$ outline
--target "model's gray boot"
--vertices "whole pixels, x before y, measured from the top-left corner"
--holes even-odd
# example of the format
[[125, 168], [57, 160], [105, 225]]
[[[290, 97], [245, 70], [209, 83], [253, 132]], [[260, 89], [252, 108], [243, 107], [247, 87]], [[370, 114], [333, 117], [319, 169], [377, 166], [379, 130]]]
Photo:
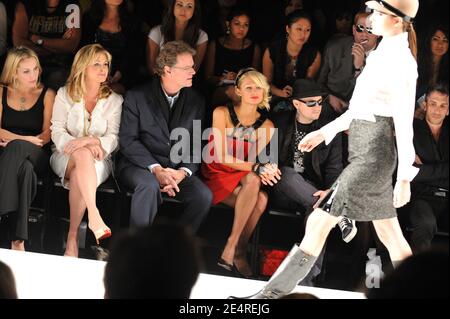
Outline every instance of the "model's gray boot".
[[296, 287], [299, 282], [305, 278], [310, 271], [318, 257], [311, 256], [303, 252], [296, 243], [289, 253], [272, 276], [266, 285], [261, 291], [254, 295], [249, 297], [251, 299], [277, 299], [288, 294]]

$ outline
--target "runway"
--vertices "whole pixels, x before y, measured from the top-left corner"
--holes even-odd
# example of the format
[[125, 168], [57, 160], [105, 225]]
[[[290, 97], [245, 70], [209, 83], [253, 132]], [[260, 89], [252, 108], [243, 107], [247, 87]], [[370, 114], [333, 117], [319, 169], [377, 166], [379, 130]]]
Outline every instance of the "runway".
[[[6, 249], [0, 249], [0, 260], [10, 266], [15, 276], [19, 299], [103, 299], [104, 295], [103, 277], [105, 262], [87, 259], [66, 257], [46, 254], [13, 251]], [[206, 274], [201, 273], [191, 293], [190, 299], [226, 299], [229, 295], [245, 296], [253, 294], [264, 286], [265, 281], [252, 280]], [[361, 293], [309, 287], [297, 286], [294, 292], [310, 293], [322, 299], [363, 299], [366, 297]]]

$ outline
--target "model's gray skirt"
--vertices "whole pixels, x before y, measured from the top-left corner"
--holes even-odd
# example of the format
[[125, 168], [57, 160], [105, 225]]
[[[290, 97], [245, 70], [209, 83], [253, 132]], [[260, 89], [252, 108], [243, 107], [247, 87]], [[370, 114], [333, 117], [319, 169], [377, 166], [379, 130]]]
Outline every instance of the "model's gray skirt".
[[396, 217], [396, 210], [393, 205], [393, 174], [397, 164], [397, 153], [395, 145], [393, 118], [376, 116], [376, 122], [361, 120], [353, 120], [349, 129], [349, 164], [343, 171], [331, 189], [337, 186], [336, 193], [329, 213], [334, 216], [346, 216], [357, 221], [369, 221]]

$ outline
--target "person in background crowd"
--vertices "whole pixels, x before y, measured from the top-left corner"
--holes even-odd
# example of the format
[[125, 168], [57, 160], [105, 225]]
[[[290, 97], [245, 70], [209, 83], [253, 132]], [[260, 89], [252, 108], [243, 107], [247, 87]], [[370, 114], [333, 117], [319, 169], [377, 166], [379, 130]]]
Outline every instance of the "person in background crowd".
[[433, 24], [428, 30], [424, 39], [419, 48], [419, 56], [418, 60], [419, 70], [419, 77], [416, 97], [419, 98], [423, 96], [428, 88], [428, 87], [433, 86], [438, 83], [444, 83], [449, 84], [449, 33], [448, 24]]
[[128, 1], [120, 0], [93, 0], [90, 9], [83, 17], [82, 36], [81, 43], [84, 45], [95, 43], [101, 44], [112, 56], [112, 64], [110, 68], [109, 85], [116, 93], [124, 94], [127, 89], [134, 85], [137, 75], [138, 63], [138, 25], [133, 17], [129, 14], [126, 6]]
[[322, 65], [318, 79], [319, 83], [329, 90], [329, 95], [325, 102], [322, 116], [328, 120], [333, 120], [347, 109], [348, 105], [353, 93], [357, 78], [361, 73], [365, 65], [367, 57], [375, 48], [377, 44], [378, 36], [373, 34], [367, 26], [367, 19], [369, 14], [365, 12], [360, 12], [356, 14], [352, 28], [353, 36], [335, 38], [329, 41], [326, 45], [322, 61]]
[[302, 11], [294, 11], [286, 17], [286, 37], [272, 43], [266, 50], [263, 57], [263, 73], [267, 78], [271, 86], [271, 93], [273, 96], [271, 103], [274, 107], [274, 112], [290, 108], [288, 101], [292, 94], [292, 85], [296, 79], [307, 78], [314, 78], [318, 72], [321, 64], [321, 55], [319, 51], [308, 43], [312, 28], [311, 19], [308, 14]]
[[208, 48], [206, 60], [206, 67], [205, 76], [207, 80], [215, 89], [212, 98], [212, 103], [213, 107], [219, 105], [226, 105], [230, 100], [235, 104], [239, 102], [239, 98], [235, 92], [235, 87], [234, 83], [239, 70], [251, 67], [259, 70], [260, 64], [261, 52], [258, 45], [251, 40], [247, 38], [250, 25], [250, 14], [246, 11], [238, 8], [232, 10], [227, 19], [227, 35], [211, 42]]
[[118, 135], [123, 98], [111, 90], [107, 83], [108, 74], [111, 63], [111, 56], [100, 44], [92, 44], [81, 48], [75, 57], [66, 86], [58, 90], [53, 111], [51, 131], [54, 144], [50, 164], [53, 170], [61, 179], [62, 185], [69, 190], [70, 220], [65, 256], [78, 257], [78, 229], [86, 210], [88, 211], [88, 227], [93, 233], [98, 244], [100, 240], [111, 236], [111, 230], [104, 223], [96, 204], [96, 195], [97, 187], [107, 179], [113, 170], [112, 159], [112, 154], [118, 146]]
[[[12, 28], [13, 42], [14, 46], [24, 45], [32, 49], [38, 54], [43, 68], [42, 79], [43, 83], [53, 89], [56, 90], [63, 86], [67, 78], [69, 71], [68, 66], [71, 65], [72, 59], [78, 47], [81, 36], [81, 18], [78, 0], [35, 0], [33, 1], [19, 1], [16, 6], [14, 23]], [[68, 23], [69, 19], [73, 25]]]
[[15, 250], [25, 250], [25, 241], [29, 239], [29, 232], [28, 221], [30, 206], [36, 195], [37, 187], [37, 175], [42, 176], [47, 171], [49, 158], [50, 122], [55, 95], [54, 91], [41, 84], [39, 78], [42, 70], [36, 53], [25, 47], [16, 47], [9, 51], [0, 79], [0, 109], [0, 215], [8, 214], [9, 225], [10, 229], [11, 248]]
[[200, 29], [201, 21], [201, 9], [199, 0], [169, 0], [168, 9], [161, 25], [154, 27], [150, 32], [148, 36], [147, 54], [148, 58], [148, 68], [151, 75], [155, 74], [155, 70], [156, 60], [163, 45], [168, 42], [176, 40], [182, 40], [196, 50], [196, 54], [194, 58], [194, 68], [197, 72], [201, 65], [207, 49], [208, 36], [204, 31]]
[[6, 9], [3, 3], [3, 2], [0, 1], [0, 63], [1, 61], [1, 57], [5, 54], [7, 47], [7, 14]]

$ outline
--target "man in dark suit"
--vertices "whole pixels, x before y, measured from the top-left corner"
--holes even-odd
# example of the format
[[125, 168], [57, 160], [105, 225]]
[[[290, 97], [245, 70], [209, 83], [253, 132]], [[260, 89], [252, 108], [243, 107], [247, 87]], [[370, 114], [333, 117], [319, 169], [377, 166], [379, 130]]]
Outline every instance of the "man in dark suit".
[[369, 14], [364, 12], [360, 12], [356, 14], [353, 27], [353, 36], [334, 38], [328, 42], [325, 48], [321, 69], [319, 75], [318, 82], [328, 89], [330, 95], [327, 101], [325, 101], [322, 116], [327, 121], [332, 120], [345, 111], [348, 105], [353, 93], [357, 78], [364, 68], [366, 58], [372, 50], [374, 50], [377, 44], [378, 36], [371, 34], [369, 29], [366, 26], [366, 21]]
[[416, 153], [415, 166], [419, 168], [419, 172], [411, 183], [411, 201], [399, 214], [402, 222], [406, 223], [411, 230], [410, 243], [413, 252], [417, 253], [428, 248], [439, 228], [448, 232], [449, 186], [449, 126], [448, 122], [449, 108], [449, 93], [447, 84], [437, 84], [428, 89], [425, 101], [425, 119], [415, 119], [413, 124], [414, 132], [413, 142]]
[[194, 175], [198, 170], [201, 158], [201, 148], [193, 149], [193, 145], [201, 144], [201, 122], [204, 116], [204, 99], [192, 89], [192, 79], [195, 74], [193, 56], [196, 52], [181, 40], [165, 43], [156, 61], [156, 76], [151, 83], [130, 91], [125, 98], [119, 135], [120, 149], [123, 156], [119, 163], [118, 170], [119, 179], [133, 192], [131, 204], [130, 226], [144, 226], [152, 223], [157, 213], [158, 207], [162, 202], [161, 192], [165, 192], [170, 196], [180, 200], [184, 206], [184, 211], [180, 218], [181, 223], [189, 226], [196, 231], [209, 210], [213, 197], [207, 186]]

